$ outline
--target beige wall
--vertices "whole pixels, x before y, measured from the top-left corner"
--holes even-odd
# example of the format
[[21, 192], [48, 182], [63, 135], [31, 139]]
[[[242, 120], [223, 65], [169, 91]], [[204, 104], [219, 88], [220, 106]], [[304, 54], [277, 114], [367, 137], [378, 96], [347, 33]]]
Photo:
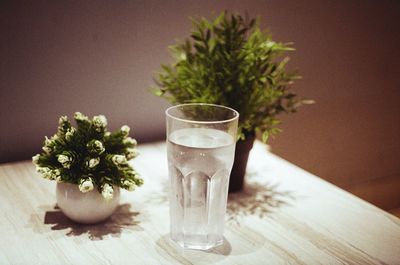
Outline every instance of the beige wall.
[[300, 110], [295, 116], [285, 117], [283, 126], [284, 132], [271, 142], [274, 152], [302, 167], [386, 209], [400, 207], [400, 139], [400, 32], [398, 25], [399, 4], [391, 2], [339, 2], [328, 4], [326, 0], [311, 6], [298, 8], [291, 6], [284, 11], [289, 14], [291, 26], [286, 28], [278, 25], [276, 30], [283, 39], [294, 39], [298, 51], [293, 57], [292, 63], [301, 70], [304, 79], [296, 84], [296, 88], [299, 92], [316, 100], [317, 104]]
[[206, 15], [226, 9], [262, 16], [262, 24], [269, 27], [278, 41], [294, 41], [298, 51], [292, 55], [291, 67], [299, 69], [304, 78], [294, 86], [299, 94], [315, 99], [317, 104], [301, 109], [298, 114], [284, 118], [283, 133], [270, 143], [274, 152], [294, 163], [385, 208], [400, 207], [400, 197], [396, 192], [400, 187], [400, 143], [398, 139], [400, 128], [400, 80], [400, 67], [398, 15], [400, 11], [400, 3], [395, 1], [38, 1], [20, 2], [10, 1], [0, 3], [0, 121], [0, 162], [24, 159], [39, 151], [43, 136], [54, 134], [58, 116], [79, 110], [90, 115], [102, 113], [108, 116], [112, 130], [125, 123], [130, 125], [139, 141], [162, 139], [164, 134], [164, 110], [167, 104], [149, 93], [147, 88], [153, 84], [152, 76], [161, 63], [170, 61], [166, 46], [189, 34], [190, 26], [187, 16]]

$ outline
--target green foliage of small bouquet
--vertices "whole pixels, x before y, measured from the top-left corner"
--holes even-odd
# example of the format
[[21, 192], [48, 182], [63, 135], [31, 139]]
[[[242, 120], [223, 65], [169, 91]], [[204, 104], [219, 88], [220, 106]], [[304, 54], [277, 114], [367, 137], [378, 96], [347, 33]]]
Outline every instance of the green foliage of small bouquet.
[[260, 133], [265, 143], [269, 135], [273, 135], [280, 131], [277, 125], [281, 122], [275, 117], [279, 114], [295, 112], [297, 107], [305, 103], [313, 103], [298, 98], [296, 94], [288, 89], [289, 85], [300, 77], [294, 73], [285, 69], [290, 58], [284, 56], [286, 52], [293, 51], [290, 43], [282, 43], [273, 41], [269, 33], [260, 29], [256, 19], [244, 18], [238, 14], [231, 14], [224, 12], [211, 22], [205, 18], [193, 19], [193, 29], [189, 38], [182, 42], [170, 47], [172, 53], [175, 59], [175, 63], [171, 65], [162, 65], [162, 70], [158, 75], [156, 79], [158, 87], [154, 88], [155, 94], [165, 98], [174, 104], [181, 103], [212, 103], [231, 107], [240, 112], [239, 129], [239, 136], [243, 139], [248, 136]]
[[137, 156], [136, 140], [129, 137], [130, 128], [125, 125], [119, 130], [113, 133], [106, 131], [107, 122], [106, 117], [102, 115], [94, 116], [92, 120], [79, 112], [75, 112], [74, 117], [77, 124], [77, 128], [73, 127], [66, 116], [60, 117], [58, 129], [57, 133], [49, 139], [46, 137], [43, 148], [43, 153], [35, 155], [32, 160], [36, 167], [37, 172], [41, 173], [44, 178], [79, 185], [80, 191], [87, 192], [96, 188], [107, 201], [113, 199], [113, 187], [116, 186], [129, 190], [134, 190], [135, 187], [143, 184], [143, 180], [139, 176], [137, 172], [127, 162]]

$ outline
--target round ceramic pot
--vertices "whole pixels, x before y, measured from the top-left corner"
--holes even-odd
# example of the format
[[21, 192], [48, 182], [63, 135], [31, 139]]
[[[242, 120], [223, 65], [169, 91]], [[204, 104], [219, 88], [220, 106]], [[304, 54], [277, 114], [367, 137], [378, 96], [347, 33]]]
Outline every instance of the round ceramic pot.
[[58, 206], [67, 217], [76, 222], [87, 224], [97, 223], [103, 221], [112, 215], [119, 203], [120, 195], [120, 191], [119, 187], [114, 186], [114, 196], [110, 201], [106, 201], [97, 189], [84, 193], [79, 190], [78, 185], [67, 183], [57, 183], [56, 194], [57, 202]]

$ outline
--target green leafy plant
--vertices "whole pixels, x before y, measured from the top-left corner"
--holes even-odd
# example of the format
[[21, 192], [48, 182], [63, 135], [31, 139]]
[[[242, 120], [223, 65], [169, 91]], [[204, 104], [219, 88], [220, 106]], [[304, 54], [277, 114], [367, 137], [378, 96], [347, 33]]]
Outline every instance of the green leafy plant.
[[265, 143], [271, 134], [272, 136], [281, 130], [276, 126], [281, 123], [276, 116], [281, 113], [294, 113], [299, 105], [312, 102], [301, 99], [287, 87], [300, 77], [294, 72], [287, 71], [286, 66], [290, 58], [284, 56], [286, 52], [294, 50], [290, 43], [282, 43], [273, 41], [269, 33], [260, 29], [258, 20], [245, 18], [237, 14], [230, 14], [224, 11], [215, 19], [211, 21], [204, 18], [192, 19], [193, 27], [190, 37], [184, 41], [169, 47], [176, 61], [171, 65], [162, 65], [162, 70], [156, 78], [157, 87], [153, 88], [155, 94], [164, 98], [174, 104], [181, 103], [209, 103], [225, 105], [233, 108], [240, 112], [239, 129], [239, 135], [242, 140], [251, 135], [260, 134]]
[[105, 116], [101, 115], [95, 116], [91, 119], [79, 112], [75, 112], [74, 117], [77, 124], [76, 128], [72, 126], [70, 122], [66, 116], [60, 117], [58, 129], [57, 133], [49, 139], [46, 137], [43, 148], [43, 153], [35, 155], [32, 160], [36, 167], [37, 172], [41, 173], [44, 178], [79, 185], [79, 189], [83, 192], [87, 192], [96, 188], [102, 194], [105, 199], [109, 200], [113, 198], [113, 187], [116, 186], [129, 190], [134, 190], [135, 187], [143, 184], [143, 181], [138, 174], [127, 162], [138, 155], [136, 148], [137, 143], [135, 139], [129, 137], [130, 128], [125, 125], [119, 130], [113, 133], [107, 131], [107, 121]]

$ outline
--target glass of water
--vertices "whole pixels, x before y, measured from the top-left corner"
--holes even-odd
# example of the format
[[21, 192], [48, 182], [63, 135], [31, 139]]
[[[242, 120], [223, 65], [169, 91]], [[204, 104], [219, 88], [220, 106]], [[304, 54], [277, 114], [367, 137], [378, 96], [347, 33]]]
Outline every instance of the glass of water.
[[183, 247], [187, 248], [205, 250], [223, 244], [223, 233], [227, 200], [230, 173], [233, 165], [239, 113], [231, 108], [218, 105], [199, 103], [184, 104], [171, 107], [166, 110], [167, 130], [167, 147], [170, 187], [169, 197], [170, 205], [170, 237]]

